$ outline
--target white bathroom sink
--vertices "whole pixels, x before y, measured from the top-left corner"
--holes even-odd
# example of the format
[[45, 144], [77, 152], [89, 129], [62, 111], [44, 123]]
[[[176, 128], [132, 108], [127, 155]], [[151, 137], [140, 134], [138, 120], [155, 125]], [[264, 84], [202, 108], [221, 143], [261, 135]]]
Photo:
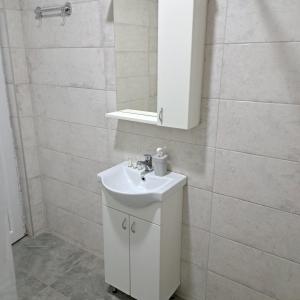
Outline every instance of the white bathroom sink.
[[127, 162], [123, 162], [98, 174], [98, 179], [101, 183], [104, 189], [110, 196], [116, 200], [121, 202], [125, 205], [133, 207], [144, 207], [149, 205], [154, 202], [158, 202], [163, 201], [166, 195], [173, 192], [178, 187], [182, 188], [186, 183], [186, 176], [172, 172], [170, 172], [166, 175], [162, 177], [156, 176], [153, 171], [145, 175], [145, 180], [141, 180], [140, 171], [128, 167]]

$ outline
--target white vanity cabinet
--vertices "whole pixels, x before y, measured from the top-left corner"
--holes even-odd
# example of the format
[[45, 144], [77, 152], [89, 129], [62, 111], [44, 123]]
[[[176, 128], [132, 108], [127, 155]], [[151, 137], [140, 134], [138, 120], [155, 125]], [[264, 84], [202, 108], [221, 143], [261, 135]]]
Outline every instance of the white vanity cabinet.
[[179, 187], [163, 201], [159, 202], [155, 202], [145, 207], [137, 208], [124, 205], [105, 192], [103, 192], [103, 216], [104, 238], [105, 281], [114, 287], [139, 300], [168, 300], [173, 295], [180, 284], [180, 260], [181, 238], [182, 194], [182, 187]]

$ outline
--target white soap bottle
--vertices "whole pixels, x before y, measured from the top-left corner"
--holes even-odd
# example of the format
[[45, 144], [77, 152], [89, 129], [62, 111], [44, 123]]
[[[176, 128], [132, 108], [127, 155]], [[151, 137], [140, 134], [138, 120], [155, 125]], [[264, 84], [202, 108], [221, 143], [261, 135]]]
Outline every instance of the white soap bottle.
[[167, 174], [167, 162], [168, 156], [166, 153], [166, 147], [162, 148], [157, 148], [156, 152], [156, 156], [155, 154], [152, 159], [153, 167], [155, 175], [159, 176], [163, 176]]

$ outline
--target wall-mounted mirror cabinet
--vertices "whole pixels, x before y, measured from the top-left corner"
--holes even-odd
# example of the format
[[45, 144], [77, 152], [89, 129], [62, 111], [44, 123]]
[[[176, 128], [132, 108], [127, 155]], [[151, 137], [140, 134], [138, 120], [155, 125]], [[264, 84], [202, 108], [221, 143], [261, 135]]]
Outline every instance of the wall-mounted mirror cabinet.
[[207, 4], [207, 0], [113, 0], [114, 14], [116, 61], [117, 111], [105, 114], [107, 117], [152, 124], [168, 127], [184, 129], [189, 129], [198, 125], [200, 118], [200, 110], [204, 53], [205, 31]]

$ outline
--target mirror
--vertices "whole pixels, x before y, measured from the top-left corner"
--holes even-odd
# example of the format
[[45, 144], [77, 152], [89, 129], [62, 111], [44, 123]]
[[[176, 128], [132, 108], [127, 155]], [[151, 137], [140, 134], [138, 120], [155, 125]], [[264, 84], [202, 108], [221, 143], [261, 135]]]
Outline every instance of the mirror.
[[105, 113], [107, 117], [168, 127], [188, 130], [198, 125], [200, 120], [200, 108], [202, 89], [202, 83], [207, 7], [207, 0], [113, 0], [115, 33], [117, 104], [117, 111]]
[[158, 54], [157, 50], [158, 32], [158, 0], [114, 0], [113, 6], [114, 10], [115, 43], [116, 59], [116, 75], [117, 97], [117, 109], [120, 110], [126, 109], [153, 112], [157, 112], [157, 60]]

